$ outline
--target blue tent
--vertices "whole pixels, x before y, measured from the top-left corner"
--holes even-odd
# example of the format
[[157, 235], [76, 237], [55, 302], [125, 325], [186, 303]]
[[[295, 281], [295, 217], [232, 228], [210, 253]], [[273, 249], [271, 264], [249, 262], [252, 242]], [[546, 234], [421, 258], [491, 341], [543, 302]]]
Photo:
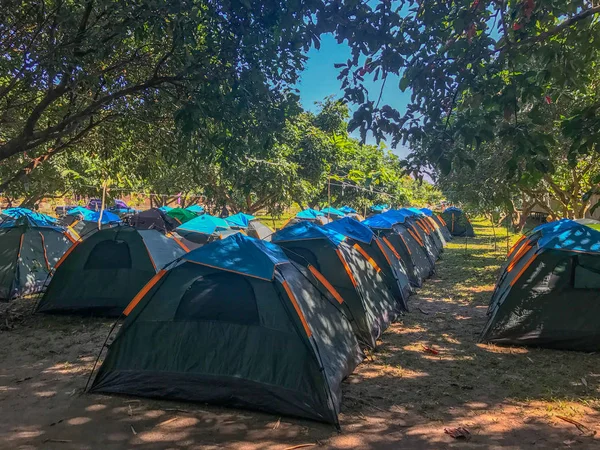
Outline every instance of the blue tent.
[[361, 222], [371, 228], [378, 229], [392, 229], [394, 225], [400, 223], [404, 223], [406, 216], [401, 214], [390, 214], [390, 211], [372, 216]]
[[[97, 223], [100, 218], [100, 212], [90, 210], [84, 207], [79, 206], [67, 211], [67, 215], [76, 216], [80, 217], [80, 220]], [[121, 222], [121, 220], [119, 216], [109, 211], [105, 210], [102, 214], [101, 223], [104, 224], [108, 223]]]
[[272, 280], [275, 272], [275, 266], [290, 262], [280, 247], [264, 241], [249, 237], [241, 233], [237, 233], [222, 240], [210, 243], [185, 255], [181, 259], [212, 267], [253, 276], [267, 280]]
[[22, 222], [26, 222], [33, 226], [57, 226], [58, 222], [57, 219], [51, 217], [41, 213], [35, 212], [29, 209], [16, 207], [18, 208], [9, 208], [1, 212], [2, 220], [2, 225], [10, 227]]
[[545, 227], [541, 230], [542, 236], [537, 243], [539, 248], [568, 251], [590, 253], [600, 253], [600, 232], [589, 227], [567, 219], [556, 223], [552, 226]]
[[251, 215], [240, 212], [234, 215], [229, 216], [225, 220], [230, 226], [238, 228], [248, 228], [248, 226], [251, 221], [256, 219], [256, 217]]
[[426, 214], [420, 209], [412, 207], [408, 207], [410, 208], [401, 208], [400, 211], [406, 210], [412, 212], [417, 215], [420, 216], [422, 216]]
[[321, 210], [321, 212], [325, 215], [334, 215], [336, 216], [343, 217], [347, 214], [346, 213], [338, 209], [331, 207], [326, 207]]
[[168, 206], [164, 205], [166, 206], [162, 206], [158, 208], [160, 210], [166, 213], [167, 212], [173, 209], [172, 207]]
[[462, 209], [459, 208], [454, 206], [450, 206], [443, 211], [447, 212], [445, 211], [452, 212], [462, 212]]
[[208, 214], [204, 214], [193, 219], [179, 226], [175, 231], [183, 231], [200, 233], [205, 234], [212, 234], [218, 231], [226, 230], [230, 228], [228, 224], [225, 220]]
[[359, 213], [354, 209], [346, 205], [338, 209], [341, 211], [345, 213], [346, 214], [355, 214]]
[[204, 212], [204, 208], [202, 206], [196, 205], [191, 205], [185, 208], [185, 209], [189, 211], [193, 212], [197, 214], [200, 214]]
[[318, 211], [311, 208], [304, 209], [306, 210], [301, 211], [296, 214], [296, 217], [303, 219], [307, 219], [312, 220], [316, 219], [319, 216], [326, 216], [320, 211]]
[[311, 222], [300, 222], [296, 224], [282, 229], [272, 235], [272, 242], [287, 242], [310, 239], [326, 239], [333, 243], [336, 247], [345, 240], [345, 236], [333, 230], [327, 229]]
[[368, 244], [373, 240], [374, 234], [372, 230], [366, 225], [350, 217], [346, 217], [324, 225], [324, 228], [331, 230], [355, 240], [361, 242]]
[[384, 212], [389, 209], [389, 205], [385, 204], [380, 204], [376, 205], [372, 205], [370, 209], [374, 212]]
[[420, 211], [424, 213], [426, 215], [430, 217], [432, 217], [434, 214], [432, 210], [427, 208], [421, 208], [421, 210]]

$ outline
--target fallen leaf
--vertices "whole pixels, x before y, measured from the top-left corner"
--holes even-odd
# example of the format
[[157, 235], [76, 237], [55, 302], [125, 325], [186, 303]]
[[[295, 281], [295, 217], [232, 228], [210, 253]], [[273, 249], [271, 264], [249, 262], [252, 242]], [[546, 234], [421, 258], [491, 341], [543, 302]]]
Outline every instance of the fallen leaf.
[[447, 434], [453, 438], [463, 440], [467, 440], [467, 441], [471, 439], [471, 434], [467, 428], [463, 427], [458, 427], [456, 428], [445, 428], [444, 430], [445, 434]]
[[137, 435], [137, 433], [133, 426], [131, 424], [130, 428], [131, 426], [131, 430], [134, 435]]

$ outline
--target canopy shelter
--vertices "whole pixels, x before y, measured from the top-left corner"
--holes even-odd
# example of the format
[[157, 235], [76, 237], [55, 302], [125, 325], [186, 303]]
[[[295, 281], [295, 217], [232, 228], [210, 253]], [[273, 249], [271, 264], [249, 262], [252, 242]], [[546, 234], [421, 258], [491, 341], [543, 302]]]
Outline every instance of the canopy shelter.
[[228, 223], [223, 219], [207, 214], [203, 214], [181, 225], [175, 229], [176, 234], [181, 237], [186, 246], [192, 250], [215, 240], [221, 239], [225, 237], [239, 232], [231, 229]]
[[62, 227], [43, 225], [38, 225], [36, 220], [26, 216], [2, 222], [0, 226], [0, 300], [7, 301], [15, 298], [40, 292], [46, 287], [51, 271], [55, 265], [72, 244], [71, 238]]
[[130, 225], [138, 229], [144, 230], [147, 229], [153, 229], [162, 233], [165, 234], [172, 232], [179, 224], [175, 219], [169, 216], [158, 208], [153, 208], [143, 211], [132, 216], [128, 221]]
[[195, 205], [191, 205], [185, 208], [186, 210], [194, 213], [198, 215], [203, 214], [205, 211], [204, 207], [194, 204]]
[[272, 242], [281, 246], [288, 257], [292, 260], [307, 267], [308, 269], [319, 271], [341, 296], [352, 320], [354, 330], [360, 342], [372, 348], [376, 347], [376, 341], [395, 318], [400, 309], [392, 291], [385, 282], [379, 268], [373, 260], [368, 260], [357, 248], [345, 241], [345, 236], [310, 222], [303, 222], [280, 230], [273, 235]]
[[341, 401], [341, 383], [354, 369], [363, 357], [351, 327], [332, 293], [317, 288], [318, 281], [312, 273], [292, 263], [278, 246], [240, 234], [236, 234], [193, 251], [156, 275], [138, 294], [125, 311], [127, 317], [111, 346], [91, 388], [91, 392], [125, 394], [222, 404], [317, 420], [337, 424]]
[[67, 228], [67, 230], [74, 240], [87, 237], [99, 229], [99, 221], [101, 229], [114, 226], [122, 222], [120, 217], [109, 211], [105, 210], [101, 212], [97, 211], [93, 211], [81, 206], [78, 206], [69, 210], [65, 216], [61, 219], [61, 223]]
[[398, 254], [379, 238], [375, 234], [369, 227], [350, 217], [346, 217], [325, 225], [325, 228], [332, 230], [345, 236], [351, 245], [362, 253], [367, 259], [371, 258], [381, 270], [381, 273], [389, 288], [391, 289], [401, 308], [406, 311], [408, 310], [408, 299], [412, 291], [404, 265]]
[[56, 265], [56, 270], [47, 290], [37, 306], [36, 312], [57, 313], [74, 313], [88, 315], [119, 316], [138, 291], [164, 266], [185, 253], [184, 249], [173, 239], [167, 237], [155, 230], [139, 230], [126, 225], [122, 225], [97, 231], [87, 239], [74, 244]]
[[346, 213], [338, 209], [331, 207], [326, 207], [320, 210], [321, 213], [333, 220], [336, 220], [346, 216]]
[[391, 214], [385, 213], [372, 216], [361, 222], [373, 230], [377, 236], [381, 238], [388, 246], [396, 251], [405, 265], [409, 280], [413, 286], [420, 287], [424, 279], [428, 278], [434, 271], [434, 263], [428, 254], [425, 244], [417, 234], [412, 229], [405, 224], [406, 216], [401, 214]]
[[185, 223], [199, 216], [195, 213], [190, 211], [182, 208], [173, 208], [165, 212], [168, 216], [176, 220], [180, 225]]
[[482, 333], [481, 340], [501, 344], [528, 345], [571, 350], [600, 351], [600, 322], [598, 318], [600, 311], [600, 232], [570, 220], [562, 220], [538, 227], [518, 241], [509, 254], [508, 263], [503, 269], [491, 299], [488, 311], [488, 321]]
[[460, 209], [456, 207], [447, 207], [442, 214], [442, 217], [448, 228], [452, 236], [467, 237], [474, 237], [475, 235], [471, 224], [465, 213]]
[[448, 242], [452, 239], [452, 235], [447, 227], [445, 222], [441, 216], [431, 210], [427, 208], [422, 208], [421, 211], [432, 220], [435, 222], [438, 227], [439, 232], [441, 233], [445, 241]]

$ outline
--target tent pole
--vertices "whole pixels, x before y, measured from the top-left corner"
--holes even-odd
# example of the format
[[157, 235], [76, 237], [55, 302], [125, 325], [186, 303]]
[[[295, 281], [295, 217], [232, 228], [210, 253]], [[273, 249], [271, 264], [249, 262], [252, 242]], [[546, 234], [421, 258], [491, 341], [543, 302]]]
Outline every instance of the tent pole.
[[103, 183], [103, 193], [102, 197], [101, 210], [99, 215], [98, 224], [98, 230], [101, 230], [101, 226], [105, 204], [106, 198], [107, 182], [106, 179]]

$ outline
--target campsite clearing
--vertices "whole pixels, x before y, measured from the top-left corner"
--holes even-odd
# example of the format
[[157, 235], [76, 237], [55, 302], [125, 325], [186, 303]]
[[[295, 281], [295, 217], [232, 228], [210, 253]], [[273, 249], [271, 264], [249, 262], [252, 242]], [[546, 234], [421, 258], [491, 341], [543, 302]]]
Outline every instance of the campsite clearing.
[[[198, 449], [234, 448], [239, 449], [284, 449], [310, 443], [315, 448], [364, 449], [435, 448], [600, 448], [600, 392], [600, 354], [593, 354], [477, 344], [499, 267], [506, 253], [506, 236], [498, 229], [496, 252], [489, 222], [473, 221], [477, 238], [452, 240], [437, 265], [437, 273], [408, 301], [411, 312], [384, 333], [378, 353], [374, 353], [345, 381], [340, 434], [330, 425], [265, 414], [197, 404], [128, 397], [82, 394], [88, 374], [113, 322], [107, 320], [31, 315], [34, 303], [30, 298], [0, 305], [0, 405], [0, 448], [86, 449], [165, 448]], [[464, 427], [470, 432], [470, 441], [453, 438], [443, 430]]]

